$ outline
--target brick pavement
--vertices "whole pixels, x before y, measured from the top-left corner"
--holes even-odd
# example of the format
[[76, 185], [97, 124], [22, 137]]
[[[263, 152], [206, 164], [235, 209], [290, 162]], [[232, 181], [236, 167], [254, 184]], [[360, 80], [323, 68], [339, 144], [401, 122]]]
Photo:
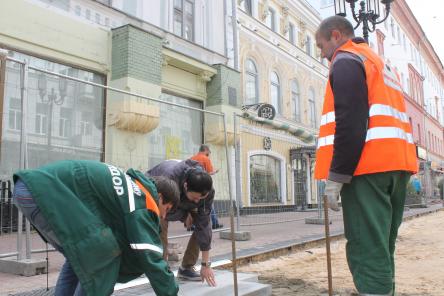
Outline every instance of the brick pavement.
[[[242, 256], [246, 256], [306, 241], [322, 238], [324, 234], [324, 225], [319, 225], [305, 224], [304, 219], [308, 217], [314, 217], [318, 214], [315, 210], [308, 212], [299, 212], [276, 214], [278, 213], [256, 215], [241, 219], [241, 224], [262, 223], [284, 220], [297, 220], [291, 222], [250, 226], [242, 226], [241, 230], [250, 231], [252, 236], [251, 241], [236, 242], [236, 248], [238, 253]], [[46, 288], [46, 275], [39, 275], [31, 277], [24, 277], [0, 273], [0, 295], [18, 295], [22, 296], [41, 295], [45, 295], [43, 291], [38, 289]], [[213, 259], [231, 259], [231, 241], [219, 239], [219, 235], [214, 232], [213, 237], [212, 255]], [[60, 269], [63, 262], [63, 256], [55, 252], [50, 253], [49, 286], [54, 286]], [[0, 254], [6, 252], [14, 251], [15, 241], [15, 236], [0, 236]], [[330, 212], [333, 222], [330, 226], [330, 230], [332, 234], [341, 234], [343, 230], [341, 214]], [[436, 204], [425, 208], [411, 209], [405, 212], [405, 216], [412, 216], [431, 211], [435, 211], [442, 208], [442, 204]], [[171, 224], [170, 229], [170, 235], [177, 236], [189, 234], [180, 223], [176, 222]], [[169, 241], [181, 244], [182, 249], [186, 247], [188, 237], [180, 237]], [[40, 242], [38, 236], [33, 235], [33, 248], [44, 248], [44, 243]], [[127, 289], [119, 292], [119, 295], [135, 295], [133, 290]], [[229, 218], [220, 219], [225, 226], [229, 225]], [[32, 255], [44, 259], [45, 254]], [[19, 293], [34, 290], [33, 293], [17, 294]]]

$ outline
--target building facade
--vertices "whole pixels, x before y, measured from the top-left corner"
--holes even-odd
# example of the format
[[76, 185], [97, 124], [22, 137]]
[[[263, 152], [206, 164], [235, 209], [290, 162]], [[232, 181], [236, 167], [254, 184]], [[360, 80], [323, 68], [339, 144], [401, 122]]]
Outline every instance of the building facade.
[[[239, 66], [240, 64], [242, 104], [246, 110], [254, 110], [264, 104], [272, 105], [275, 112], [273, 121], [281, 125], [302, 129], [313, 134], [317, 133], [328, 70], [315, 45], [314, 33], [321, 20], [320, 16], [306, 1], [254, 0], [238, 1]], [[239, 133], [238, 154], [240, 165], [237, 169], [239, 184], [237, 191], [241, 204], [245, 207], [286, 205], [304, 208], [317, 203], [317, 187], [312, 175], [314, 143], [306, 144], [287, 131], [269, 127], [250, 119], [240, 119], [238, 127]]]
[[[32, 168], [60, 159], [93, 159], [109, 162], [124, 168], [132, 167], [144, 170], [165, 159], [184, 159], [193, 155], [201, 143], [208, 142], [212, 145], [213, 159], [217, 167], [226, 166], [223, 142], [223, 120], [217, 116], [206, 116], [202, 112], [161, 103], [166, 102], [219, 112], [240, 106], [239, 73], [228, 66], [232, 60], [226, 56], [234, 46], [221, 37], [229, 33], [228, 1], [176, 0], [149, 1], [29, 0], [3, 2], [0, 12], [0, 48], [7, 50], [9, 57], [28, 62], [30, 66], [126, 91], [122, 93], [67, 79], [63, 79], [34, 70], [29, 70], [28, 99], [25, 130], [28, 138], [28, 167]], [[2, 61], [0, 85], [0, 123], [0, 179], [8, 179], [20, 166], [20, 135], [22, 118], [20, 65], [11, 61]], [[129, 94], [136, 93], [156, 100], [151, 101]], [[222, 186], [226, 186], [227, 179], [215, 181]]]

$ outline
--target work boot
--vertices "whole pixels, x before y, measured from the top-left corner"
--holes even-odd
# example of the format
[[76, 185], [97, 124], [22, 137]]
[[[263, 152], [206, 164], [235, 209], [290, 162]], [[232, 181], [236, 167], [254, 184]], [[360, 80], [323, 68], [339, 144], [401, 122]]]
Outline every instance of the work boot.
[[222, 224], [216, 223], [218, 224], [213, 224], [212, 227], [212, 229], [216, 229], [223, 228], [223, 224]]
[[177, 277], [180, 278], [191, 281], [201, 281], [201, 277], [199, 273], [197, 272], [196, 271], [194, 267], [188, 268], [179, 267], [178, 274], [177, 272]]

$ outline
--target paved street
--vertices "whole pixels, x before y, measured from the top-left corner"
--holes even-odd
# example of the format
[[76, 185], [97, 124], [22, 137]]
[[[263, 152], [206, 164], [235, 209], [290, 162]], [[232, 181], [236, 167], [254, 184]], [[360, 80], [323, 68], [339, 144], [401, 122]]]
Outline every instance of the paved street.
[[[305, 224], [304, 218], [316, 216], [317, 212], [313, 211], [311, 212], [298, 212], [292, 214], [296, 221], [285, 223], [260, 225], [256, 226], [242, 227], [242, 230], [246, 230], [251, 232], [252, 237], [251, 241], [236, 242], [237, 255], [240, 257], [249, 256], [274, 249], [282, 248], [311, 240], [315, 240], [323, 237], [324, 231], [324, 225], [319, 225]], [[51, 294], [46, 293], [46, 275], [39, 275], [31, 277], [23, 277], [0, 273], [0, 281], [2, 284], [0, 288], [0, 295], [18, 295], [22, 296], [41, 295]], [[212, 253], [213, 261], [224, 259], [231, 259], [231, 241], [220, 239], [218, 233], [213, 234], [214, 239]], [[50, 252], [49, 285], [50, 287], [54, 286], [57, 278], [58, 273], [63, 262], [63, 258], [59, 253]], [[13, 251], [15, 244], [15, 236], [2, 236], [0, 239], [0, 253], [7, 251]], [[343, 233], [342, 220], [341, 215], [331, 212], [333, 222], [330, 229], [332, 235]], [[436, 204], [425, 208], [411, 209], [405, 212], [406, 217], [436, 210], [442, 208], [441, 204]], [[127, 289], [119, 291], [116, 295], [140, 295], [138, 291], [147, 291], [145, 285]], [[246, 218], [257, 222], [264, 221], [272, 222], [271, 218], [268, 213], [260, 215], [256, 215]], [[180, 223], [172, 223], [171, 227], [171, 235], [180, 235], [188, 232], [182, 230]], [[33, 248], [43, 248], [44, 244], [39, 239], [36, 235], [33, 235]], [[171, 241], [179, 244], [183, 250], [186, 245], [187, 237], [182, 237]], [[229, 225], [227, 217], [222, 219], [224, 225]], [[44, 258], [46, 254], [36, 254], [35, 257]], [[272, 219], [278, 220], [277, 214], [270, 214], [276, 216]], [[289, 218], [288, 213], [285, 213], [286, 217]], [[172, 264], [174, 270], [176, 265]], [[241, 222], [245, 224], [245, 219]]]

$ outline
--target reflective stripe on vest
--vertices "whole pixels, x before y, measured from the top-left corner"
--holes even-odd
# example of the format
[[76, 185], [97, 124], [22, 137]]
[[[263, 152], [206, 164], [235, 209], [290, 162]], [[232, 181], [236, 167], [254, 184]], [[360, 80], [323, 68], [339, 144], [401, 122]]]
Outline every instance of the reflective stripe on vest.
[[163, 249], [155, 245], [146, 243], [131, 243], [130, 246], [132, 249], [139, 250], [149, 250], [157, 252], [161, 254], [163, 254]]
[[[407, 133], [403, 130], [399, 128], [393, 127], [376, 127], [368, 130], [366, 136], [366, 142], [373, 140], [393, 138], [398, 139], [404, 140], [413, 145], [413, 136], [411, 133]], [[334, 135], [329, 135], [329, 136], [318, 138], [318, 148], [329, 145], [333, 145], [334, 141]]]
[[322, 115], [320, 124], [321, 126], [325, 125], [329, 123], [335, 122], [335, 112], [333, 111], [326, 114]]
[[125, 178], [127, 186], [128, 193], [129, 211], [129, 212], [133, 212], [135, 209], [134, 190], [133, 192], [132, 182], [131, 178], [127, 175], [125, 173]]
[[[398, 138], [406, 141], [413, 144], [413, 138], [412, 134], [405, 131], [400, 128], [396, 127], [372, 127], [367, 131], [366, 142], [371, 140], [391, 138]], [[409, 123], [408, 117], [405, 112], [401, 112], [390, 106], [381, 104], [375, 104], [370, 107], [369, 114], [369, 118], [376, 116], [389, 116], [394, 118], [400, 121], [405, 123]], [[333, 145], [334, 141], [334, 135], [327, 135], [329, 136], [320, 137], [318, 140], [318, 148], [329, 145]], [[335, 112], [330, 112], [322, 116], [321, 123], [321, 129], [323, 125], [335, 122]]]

